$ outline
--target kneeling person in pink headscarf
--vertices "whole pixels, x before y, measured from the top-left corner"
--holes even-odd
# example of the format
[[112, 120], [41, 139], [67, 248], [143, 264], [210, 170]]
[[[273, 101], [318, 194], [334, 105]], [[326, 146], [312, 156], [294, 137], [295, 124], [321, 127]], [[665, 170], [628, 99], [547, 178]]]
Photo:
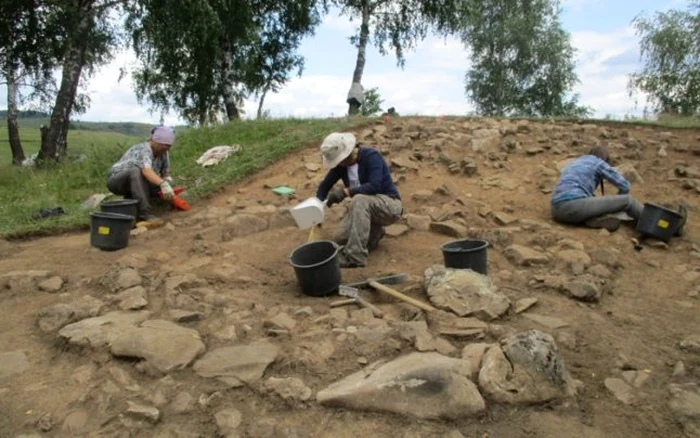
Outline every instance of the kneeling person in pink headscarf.
[[126, 152], [110, 169], [107, 180], [107, 188], [114, 194], [123, 196], [128, 199], [135, 199], [139, 201], [137, 221], [147, 221], [156, 219], [151, 212], [150, 198], [156, 197], [159, 189], [161, 190], [164, 198], [170, 201], [175, 195], [171, 184], [169, 151], [174, 142], [175, 133], [172, 128], [164, 126], [158, 126], [151, 131], [151, 137], [145, 142], [130, 147]]
[[[326, 200], [328, 208], [350, 197], [348, 211], [341, 224], [341, 229], [334, 241], [345, 246], [339, 255], [340, 266], [344, 268], [361, 267], [366, 265], [369, 252], [376, 248], [380, 240], [385, 234], [384, 227], [399, 221], [403, 213], [401, 198], [392, 178], [388, 165], [380, 153], [375, 149], [359, 144], [352, 133], [333, 133], [326, 137], [321, 146], [321, 151], [324, 167], [330, 169], [318, 188], [316, 196], [321, 200]], [[338, 180], [343, 180], [343, 187], [331, 190]]]

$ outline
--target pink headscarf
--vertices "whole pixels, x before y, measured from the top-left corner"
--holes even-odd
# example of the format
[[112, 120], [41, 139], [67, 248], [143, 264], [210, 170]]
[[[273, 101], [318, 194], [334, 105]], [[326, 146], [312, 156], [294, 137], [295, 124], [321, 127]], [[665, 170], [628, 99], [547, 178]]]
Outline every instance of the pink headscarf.
[[169, 127], [163, 126], [159, 126], [154, 129], [151, 136], [151, 140], [155, 142], [160, 144], [171, 145], [174, 143], [175, 133], [173, 129]]

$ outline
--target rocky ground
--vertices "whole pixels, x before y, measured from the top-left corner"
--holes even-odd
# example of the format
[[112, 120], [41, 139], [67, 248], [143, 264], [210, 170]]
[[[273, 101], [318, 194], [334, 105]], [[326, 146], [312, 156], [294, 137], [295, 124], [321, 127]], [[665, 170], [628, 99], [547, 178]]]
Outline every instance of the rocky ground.
[[[367, 268], [343, 271], [345, 283], [404, 271], [410, 279], [396, 288], [439, 309], [427, 313], [379, 292], [364, 290], [360, 293], [383, 311], [383, 319], [356, 305], [330, 307], [341, 297], [315, 298], [302, 295], [286, 257], [309, 236], [295, 228], [287, 209], [313, 193], [322, 173], [316, 144], [183, 213], [170, 213], [168, 226], [155, 230], [135, 230], [127, 249], [110, 253], [91, 248], [87, 232], [0, 245], [0, 436], [113, 437], [352, 437], [359, 436], [438, 437], [519, 437], [700, 436], [700, 224], [700, 132], [620, 125], [481, 120], [396, 119], [357, 131], [358, 137], [380, 148], [390, 162], [405, 204], [405, 221], [389, 229]], [[691, 217], [684, 236], [667, 245], [651, 242], [638, 252], [631, 241], [633, 230], [624, 227], [615, 233], [559, 226], [548, 219], [549, 194], [564, 162], [597, 144], [607, 144], [640, 200], [689, 206]], [[440, 244], [464, 235], [489, 240], [488, 277], [443, 268]], [[296, 188], [298, 199], [277, 197], [268, 189], [283, 183]], [[329, 237], [342, 214], [343, 206], [332, 209], [322, 232]]]

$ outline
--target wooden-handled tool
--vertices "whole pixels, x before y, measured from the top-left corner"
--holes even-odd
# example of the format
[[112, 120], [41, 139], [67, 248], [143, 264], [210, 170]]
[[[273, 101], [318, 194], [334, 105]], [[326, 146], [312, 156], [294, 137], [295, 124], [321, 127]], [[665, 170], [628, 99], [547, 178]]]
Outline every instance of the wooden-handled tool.
[[428, 304], [410, 297], [395, 290], [389, 287], [379, 283], [373, 280], [368, 280], [368, 284], [372, 287], [377, 290], [388, 294], [396, 298], [428, 312], [435, 311], [438, 310]]
[[352, 298], [356, 303], [365, 308], [369, 308], [372, 312], [375, 317], [379, 318], [383, 318], [384, 316], [383, 312], [378, 308], [364, 299], [360, 296], [357, 289], [355, 288], [340, 285], [339, 294], [345, 296]]

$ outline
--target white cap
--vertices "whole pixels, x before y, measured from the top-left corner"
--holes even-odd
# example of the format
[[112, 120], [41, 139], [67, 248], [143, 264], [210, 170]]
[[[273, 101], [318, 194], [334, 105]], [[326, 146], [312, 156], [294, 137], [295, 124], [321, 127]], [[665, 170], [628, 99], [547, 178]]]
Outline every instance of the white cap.
[[350, 133], [332, 133], [325, 138], [320, 148], [322, 155], [323, 166], [329, 169], [337, 166], [350, 155], [356, 144], [356, 140], [354, 135]]

